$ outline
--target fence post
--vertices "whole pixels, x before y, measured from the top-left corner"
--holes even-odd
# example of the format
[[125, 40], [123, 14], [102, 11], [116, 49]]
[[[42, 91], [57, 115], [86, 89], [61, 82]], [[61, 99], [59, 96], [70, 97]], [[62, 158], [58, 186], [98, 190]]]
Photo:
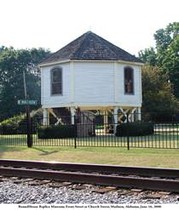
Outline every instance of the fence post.
[[77, 119], [76, 114], [72, 117], [74, 117], [74, 123], [73, 127], [74, 125], [74, 131], [75, 129], [74, 134], [74, 147], [76, 150], [77, 146]]
[[[129, 133], [127, 129], [127, 150], [131, 149], [130, 148], [130, 144]], [[129, 114], [127, 112], [127, 126], [128, 128], [129, 118]]]

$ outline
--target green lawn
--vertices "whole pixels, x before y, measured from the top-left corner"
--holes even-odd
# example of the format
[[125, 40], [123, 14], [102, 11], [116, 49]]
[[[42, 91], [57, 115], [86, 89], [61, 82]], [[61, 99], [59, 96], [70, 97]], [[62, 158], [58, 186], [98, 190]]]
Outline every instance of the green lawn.
[[25, 146], [15, 146], [17, 147], [9, 146], [4, 146], [0, 145], [0, 159], [9, 159], [32, 160], [56, 161], [63, 162], [74, 162], [87, 163], [106, 164], [110, 164], [128, 166], [141, 166], [162, 167], [175, 168], [179, 168], [179, 150], [177, 149], [134, 149], [127, 150], [126, 148], [92, 147], [83, 147], [75, 149], [72, 147], [58, 147], [60, 146], [46, 147], [41, 146], [39, 147], [28, 148]]
[[178, 133], [173, 132], [169, 133], [170, 132], [159, 132], [152, 135], [142, 137], [130, 137], [129, 142], [130, 146], [130, 150], [127, 150], [127, 137], [104, 136], [100, 135], [96, 137], [81, 138], [77, 138], [77, 143], [76, 141], [77, 149], [74, 148], [74, 139], [37, 139], [37, 135], [33, 135], [34, 141], [32, 148], [27, 148], [26, 143], [26, 135], [0, 135], [0, 158], [3, 159], [38, 160], [67, 162], [95, 163], [104, 164], [109, 164], [129, 166], [145, 166], [158, 167], [179, 168], [179, 138]]

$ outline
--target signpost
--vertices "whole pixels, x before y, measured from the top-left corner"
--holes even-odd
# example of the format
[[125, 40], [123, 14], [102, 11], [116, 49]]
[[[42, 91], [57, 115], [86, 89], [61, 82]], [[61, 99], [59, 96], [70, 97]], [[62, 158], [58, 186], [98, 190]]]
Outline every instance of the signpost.
[[26, 107], [27, 124], [27, 145], [28, 147], [32, 147], [33, 141], [32, 142], [31, 128], [31, 124], [30, 111], [30, 107], [28, 106], [37, 105], [37, 100], [21, 99], [17, 101], [17, 104], [20, 105], [25, 105]]
[[24, 105], [26, 110], [27, 126], [27, 145], [28, 147], [32, 147], [33, 143], [32, 134], [30, 113], [30, 106], [35, 105], [37, 105], [37, 100], [31, 100], [27, 97], [29, 97], [27, 93], [26, 77], [25, 72], [24, 70], [23, 73], [23, 77], [24, 93], [24, 98], [26, 99], [21, 99], [17, 101], [17, 104], [20, 105]]

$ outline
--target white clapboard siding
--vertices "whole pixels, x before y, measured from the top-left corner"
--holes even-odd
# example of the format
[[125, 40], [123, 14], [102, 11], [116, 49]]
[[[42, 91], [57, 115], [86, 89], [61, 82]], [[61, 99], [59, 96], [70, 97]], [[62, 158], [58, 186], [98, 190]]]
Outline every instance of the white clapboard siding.
[[[57, 107], [82, 106], [137, 106], [141, 106], [142, 100], [141, 73], [141, 67], [136, 65], [128, 65], [113, 61], [75, 61], [69, 61], [68, 63], [64, 63], [54, 66], [42, 67], [41, 72], [41, 103], [44, 108]], [[50, 70], [57, 66], [62, 67], [63, 81], [63, 95], [51, 96], [50, 74]], [[134, 95], [124, 95], [124, 69], [127, 65], [134, 69]]]
[[[68, 64], [61, 64], [63, 65], [59, 65], [48, 67], [43, 68], [41, 72], [41, 102], [44, 107], [59, 107], [66, 106], [66, 104], [70, 102], [70, 83], [71, 79], [70, 70], [70, 65]], [[62, 68], [63, 86], [63, 94], [61, 95], [51, 95], [51, 82], [50, 73], [51, 69], [58, 66]]]
[[117, 73], [116, 77], [117, 83], [116, 81], [117, 85], [116, 84], [117, 99], [118, 103], [122, 106], [141, 106], [142, 100], [142, 95], [141, 78], [141, 67], [140, 67], [133, 65], [134, 66], [129, 65], [134, 69], [134, 94], [125, 94], [124, 89], [124, 69], [126, 66], [127, 65], [118, 64], [117, 69]]
[[75, 79], [75, 102], [78, 103], [91, 104], [108, 103], [113, 103], [114, 99], [114, 77], [113, 64], [111, 63], [77, 63], [74, 65]]

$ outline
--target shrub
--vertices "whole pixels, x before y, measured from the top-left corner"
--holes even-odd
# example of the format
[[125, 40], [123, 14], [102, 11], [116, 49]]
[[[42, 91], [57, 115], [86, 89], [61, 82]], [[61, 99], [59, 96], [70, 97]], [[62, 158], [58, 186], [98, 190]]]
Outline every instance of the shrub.
[[[4, 135], [11, 134], [26, 134], [27, 132], [27, 123], [26, 114], [21, 114], [16, 116], [15, 116], [2, 121], [1, 123], [0, 121], [0, 134], [6, 134]], [[41, 120], [41, 113], [37, 110], [35, 114], [31, 117], [31, 133], [36, 133], [36, 129]]]
[[26, 130], [25, 116], [23, 115], [17, 115], [19, 116], [15, 116], [11, 118], [5, 120], [0, 123], [0, 130], [1, 134], [25, 134], [27, 129]]
[[129, 123], [124, 123], [117, 126], [116, 131], [116, 136], [139, 136], [150, 135], [154, 133], [154, 127], [153, 123], [145, 122], [131, 122]]
[[43, 126], [39, 127], [38, 130], [38, 138], [41, 139], [52, 139], [67, 138], [71, 138], [76, 136], [76, 129], [74, 125], [58, 125], [54, 126], [55, 125], [51, 126], [47, 126], [49, 127]]

